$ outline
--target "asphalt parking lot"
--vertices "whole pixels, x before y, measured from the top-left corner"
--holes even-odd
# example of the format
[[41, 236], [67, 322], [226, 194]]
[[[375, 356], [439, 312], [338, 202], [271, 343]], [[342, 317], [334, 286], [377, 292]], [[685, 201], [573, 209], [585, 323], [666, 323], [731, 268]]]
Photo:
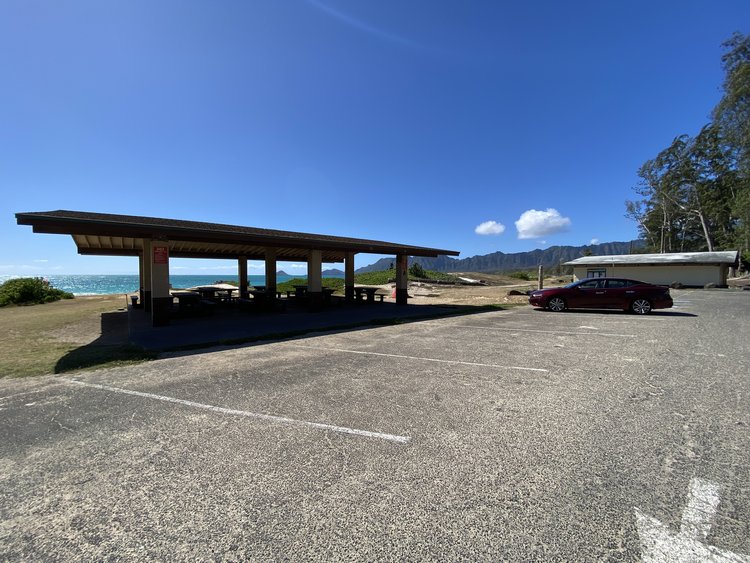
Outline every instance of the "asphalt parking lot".
[[541, 312], [528, 307], [299, 338], [230, 349], [176, 354], [147, 364], [62, 376], [0, 381], [0, 560], [90, 560], [94, 559], [358, 561], [371, 560], [573, 561], [700, 560], [750, 561], [750, 292], [723, 290], [674, 290], [675, 308], [643, 317], [616, 312]]

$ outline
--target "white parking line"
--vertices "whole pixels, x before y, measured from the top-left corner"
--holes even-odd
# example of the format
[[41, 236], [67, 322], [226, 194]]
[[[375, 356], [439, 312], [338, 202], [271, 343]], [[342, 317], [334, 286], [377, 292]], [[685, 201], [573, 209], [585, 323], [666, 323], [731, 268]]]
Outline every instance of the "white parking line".
[[603, 333], [599, 332], [554, 331], [531, 329], [525, 329], [509, 327], [495, 327], [472, 325], [456, 325], [455, 328], [476, 329], [500, 331], [537, 333], [575, 335], [596, 336], [618, 337], [631, 338], [635, 338], [637, 335], [629, 334]]
[[270, 421], [280, 423], [297, 425], [366, 437], [375, 438], [406, 444], [410, 441], [410, 437], [369, 431], [313, 422], [299, 420], [283, 417], [219, 407], [171, 397], [85, 382], [78, 380], [63, 378], [63, 380], [78, 385], [118, 393], [163, 401], [224, 414]]
[[293, 344], [289, 345], [299, 348], [337, 352], [353, 354], [370, 355], [385, 357], [416, 360], [452, 364], [507, 369], [540, 372], [548, 372], [548, 369], [515, 366], [511, 366], [452, 360], [448, 360], [424, 357], [413, 356], [365, 351], [324, 347], [318, 347]]

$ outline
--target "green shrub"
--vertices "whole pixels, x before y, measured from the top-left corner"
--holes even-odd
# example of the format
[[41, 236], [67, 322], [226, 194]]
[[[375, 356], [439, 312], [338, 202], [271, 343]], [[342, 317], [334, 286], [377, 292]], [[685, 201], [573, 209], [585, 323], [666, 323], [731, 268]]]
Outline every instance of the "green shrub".
[[[383, 285], [395, 282], [396, 273], [394, 269], [372, 272], [355, 274], [355, 283], [365, 285]], [[408, 275], [409, 279], [413, 279], [437, 281], [443, 281], [455, 283], [459, 281], [458, 277], [454, 275], [430, 270], [425, 270], [419, 265], [415, 263], [408, 271]], [[419, 266], [419, 270], [413, 269], [414, 265]], [[415, 270], [421, 273], [421, 275], [415, 275]]]
[[435, 271], [425, 270], [425, 276], [428, 280], [447, 281], [445, 282], [457, 283], [460, 281], [458, 276], [451, 274]]
[[[294, 278], [277, 285], [277, 291], [284, 292], [289, 291], [293, 291], [295, 285], [307, 285], [307, 278]], [[322, 287], [332, 289], [336, 292], [343, 293], [344, 284], [344, 280], [340, 278], [322, 278]]]
[[422, 279], [426, 279], [426, 273], [421, 264], [415, 262], [408, 268], [408, 273], [410, 278]]
[[48, 303], [62, 299], [72, 299], [74, 296], [70, 293], [52, 287], [48, 281], [42, 278], [17, 278], [8, 280], [0, 286], [0, 307], [13, 304], [18, 305], [27, 305]]
[[525, 281], [529, 281], [533, 279], [530, 273], [526, 271], [515, 271], [517, 272], [512, 272], [508, 274], [508, 277]]
[[395, 280], [396, 273], [395, 270], [382, 270], [384, 271], [379, 271], [357, 274], [355, 274], [355, 282], [364, 285], [384, 285]]

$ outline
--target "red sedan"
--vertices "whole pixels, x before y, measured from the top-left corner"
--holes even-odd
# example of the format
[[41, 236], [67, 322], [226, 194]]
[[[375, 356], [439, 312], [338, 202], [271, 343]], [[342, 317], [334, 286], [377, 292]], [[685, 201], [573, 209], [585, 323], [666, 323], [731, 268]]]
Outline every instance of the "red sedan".
[[656, 285], [634, 280], [618, 278], [592, 278], [578, 281], [563, 287], [552, 288], [534, 291], [530, 292], [529, 303], [533, 306], [547, 309], [551, 311], [560, 312], [570, 308], [619, 309], [626, 311], [631, 311], [637, 314], [646, 314], [655, 309], [672, 308], [673, 302], [668, 287]]

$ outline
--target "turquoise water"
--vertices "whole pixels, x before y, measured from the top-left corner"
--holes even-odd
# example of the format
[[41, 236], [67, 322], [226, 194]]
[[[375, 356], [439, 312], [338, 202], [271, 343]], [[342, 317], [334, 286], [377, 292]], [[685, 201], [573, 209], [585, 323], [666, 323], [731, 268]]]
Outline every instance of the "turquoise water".
[[[78, 295], [93, 295], [127, 293], [139, 290], [139, 275], [50, 275], [48, 276], [38, 276], [49, 280], [53, 287]], [[170, 275], [170, 282], [173, 288], [184, 288], [212, 284], [219, 281], [238, 282], [238, 277], [226, 277], [222, 278], [215, 275]], [[265, 285], [265, 275], [248, 275], [249, 281], [252, 285]], [[306, 279], [306, 276], [277, 275], [277, 284], [296, 278]], [[1, 275], [0, 284], [10, 278], [17, 276]]]

